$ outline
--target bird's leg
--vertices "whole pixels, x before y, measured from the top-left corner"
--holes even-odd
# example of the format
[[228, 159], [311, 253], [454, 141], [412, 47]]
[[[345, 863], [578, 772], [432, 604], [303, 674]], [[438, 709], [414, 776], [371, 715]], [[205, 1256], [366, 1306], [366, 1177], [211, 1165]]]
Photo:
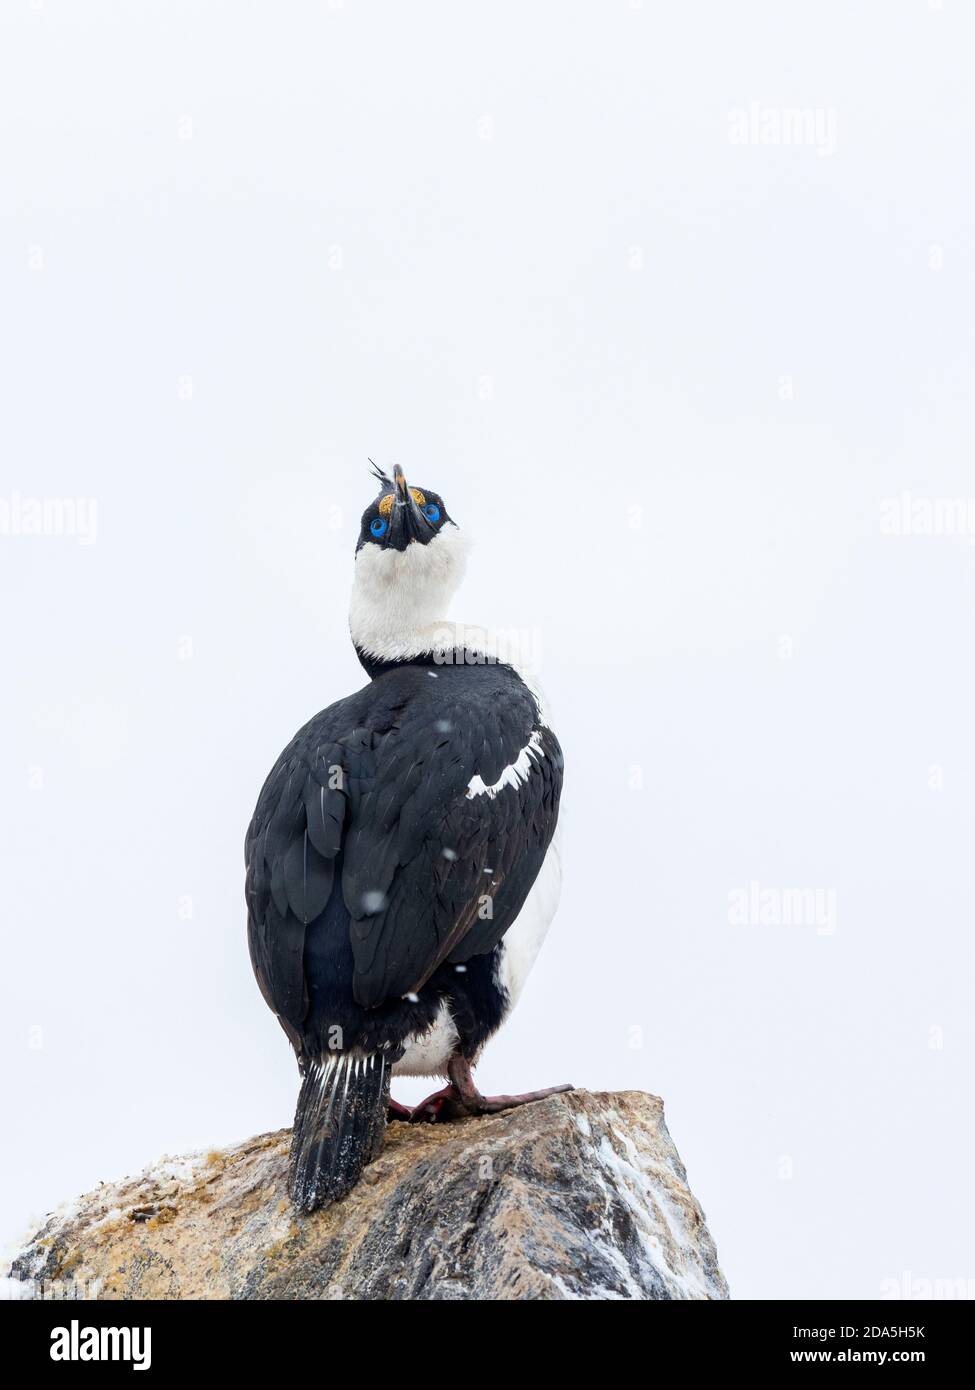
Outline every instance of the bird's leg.
[[396, 1120], [404, 1122], [410, 1122], [413, 1118], [413, 1110], [409, 1107], [403, 1105], [390, 1097], [387, 1103], [387, 1123]]
[[466, 1116], [495, 1113], [573, 1090], [572, 1086], [567, 1084], [517, 1095], [483, 1096], [476, 1087], [469, 1062], [459, 1054], [454, 1054], [448, 1062], [449, 1084], [427, 1098], [412, 1110], [411, 1119], [413, 1123], [431, 1123], [448, 1121]]
[[485, 1114], [498, 1112], [573, 1090], [573, 1085], [564, 1084], [537, 1091], [517, 1095], [483, 1096], [478, 1090], [472, 1074], [469, 1062], [461, 1054], [455, 1053], [448, 1062], [448, 1074], [454, 1091], [460, 1104], [468, 1114]]

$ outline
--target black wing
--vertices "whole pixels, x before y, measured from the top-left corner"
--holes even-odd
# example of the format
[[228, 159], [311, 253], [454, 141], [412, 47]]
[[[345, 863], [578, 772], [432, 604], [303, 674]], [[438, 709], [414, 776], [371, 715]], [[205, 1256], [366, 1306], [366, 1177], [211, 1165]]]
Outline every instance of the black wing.
[[324, 911], [341, 867], [341, 893], [348, 916], [354, 966], [351, 984], [356, 1002], [367, 1009], [419, 990], [443, 961], [460, 962], [493, 949], [517, 916], [538, 873], [555, 830], [562, 779], [562, 754], [555, 736], [540, 724], [535, 698], [509, 667], [410, 668], [385, 673], [362, 692], [313, 720], [283, 754], [262, 792], [247, 844], [252, 959], [266, 999], [297, 1032], [309, 1005], [303, 962], [305, 932]]
[[246, 884], [250, 951], [255, 974], [267, 1004], [277, 1013], [295, 1045], [299, 1046], [301, 1026], [308, 1012], [308, 986], [303, 965], [307, 928], [320, 917], [332, 894], [348, 810], [349, 771], [361, 755], [368, 756], [372, 736], [368, 730], [353, 728], [339, 740], [328, 736], [330, 729], [342, 728], [345, 701], [314, 719], [285, 749], [263, 787], [245, 840]]

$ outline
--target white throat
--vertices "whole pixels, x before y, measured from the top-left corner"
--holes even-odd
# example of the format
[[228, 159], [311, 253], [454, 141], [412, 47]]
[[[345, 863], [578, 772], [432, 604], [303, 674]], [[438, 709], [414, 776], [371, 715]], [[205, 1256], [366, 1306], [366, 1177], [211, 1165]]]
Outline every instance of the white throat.
[[350, 606], [350, 630], [353, 642], [366, 658], [377, 663], [396, 662], [429, 655], [451, 661], [456, 652], [467, 652], [468, 659], [482, 657], [486, 663], [503, 662], [513, 667], [532, 691], [547, 724], [547, 705], [534, 673], [540, 659], [537, 650], [525, 651], [527, 637], [519, 633], [497, 633], [448, 619], [447, 614], [454, 594], [463, 579], [469, 547], [466, 535], [452, 525], [445, 528], [425, 546], [415, 542], [402, 551], [366, 543], [358, 553]]
[[357, 554], [350, 608], [350, 630], [354, 644], [369, 657], [381, 661], [397, 661], [435, 650], [449, 624], [445, 618], [452, 598], [463, 578], [470, 543], [460, 530], [450, 524], [426, 544], [412, 543], [403, 552], [367, 543]]

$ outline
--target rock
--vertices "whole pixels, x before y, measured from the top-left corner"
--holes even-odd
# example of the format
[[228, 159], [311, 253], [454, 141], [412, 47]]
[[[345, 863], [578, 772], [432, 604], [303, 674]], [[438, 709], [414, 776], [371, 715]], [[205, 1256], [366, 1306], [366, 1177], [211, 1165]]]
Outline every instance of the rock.
[[286, 1196], [289, 1130], [258, 1137], [231, 1149], [158, 1164], [137, 1178], [104, 1185], [48, 1220], [12, 1264], [12, 1278], [72, 1282], [78, 1294], [102, 1298], [467, 1300], [720, 1299], [729, 1295], [712, 1240], [666, 1127], [661, 1100], [643, 1093], [593, 1094], [578, 1090], [494, 1116], [437, 1125], [390, 1124], [383, 1152], [350, 1195], [327, 1210], [297, 1217]]

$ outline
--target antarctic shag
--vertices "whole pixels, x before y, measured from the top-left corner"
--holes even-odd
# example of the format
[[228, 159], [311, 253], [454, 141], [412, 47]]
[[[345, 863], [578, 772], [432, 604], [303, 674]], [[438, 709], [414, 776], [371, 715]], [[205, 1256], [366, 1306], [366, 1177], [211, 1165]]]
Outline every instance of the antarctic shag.
[[[439, 495], [410, 486], [398, 465], [392, 479], [376, 468], [381, 491], [361, 520], [350, 614], [351, 639], [370, 680], [364, 688], [319, 713], [297, 733], [275, 764], [261, 792], [246, 840], [249, 947], [259, 987], [296, 1050], [301, 1078], [291, 1152], [291, 1193], [297, 1207], [308, 1212], [347, 1193], [380, 1148], [388, 1115], [421, 1121], [497, 1111], [568, 1088], [488, 1098], [478, 1092], [470, 1070], [517, 1000], [559, 901], [560, 875], [556, 833], [564, 761], [538, 689], [487, 633], [444, 620], [449, 601], [464, 575], [467, 542]], [[412, 1112], [390, 1100], [390, 1079], [395, 1074], [442, 1077], [449, 1083]]]

